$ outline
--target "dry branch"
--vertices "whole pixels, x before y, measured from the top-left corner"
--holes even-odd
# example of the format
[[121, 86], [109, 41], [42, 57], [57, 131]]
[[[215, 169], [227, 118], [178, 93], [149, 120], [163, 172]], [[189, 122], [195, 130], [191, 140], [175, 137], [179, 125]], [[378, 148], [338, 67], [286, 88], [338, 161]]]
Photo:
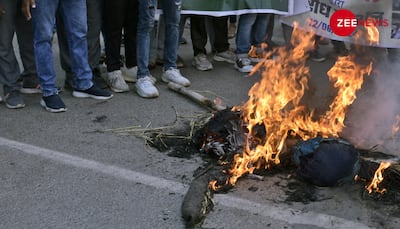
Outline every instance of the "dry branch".
[[185, 87], [175, 83], [171, 82], [168, 85], [169, 89], [170, 89], [181, 94], [186, 96], [196, 102], [209, 108], [210, 108], [215, 111], [220, 111], [226, 109], [226, 107], [221, 105], [216, 104], [210, 99], [196, 92], [186, 88]]

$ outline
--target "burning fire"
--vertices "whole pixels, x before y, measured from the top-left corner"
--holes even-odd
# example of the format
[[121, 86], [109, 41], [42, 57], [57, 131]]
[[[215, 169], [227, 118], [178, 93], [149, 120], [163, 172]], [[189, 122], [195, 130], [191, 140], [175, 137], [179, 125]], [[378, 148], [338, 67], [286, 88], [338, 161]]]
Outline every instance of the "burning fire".
[[[305, 140], [318, 136], [327, 137], [338, 137], [343, 128], [347, 108], [356, 100], [356, 94], [363, 84], [363, 77], [370, 74], [372, 70], [372, 61], [365, 63], [359, 63], [355, 61], [355, 55], [339, 57], [336, 63], [328, 72], [329, 79], [337, 90], [337, 94], [330, 105], [328, 111], [317, 120], [313, 111], [301, 104], [301, 100], [307, 89], [310, 71], [306, 64], [308, 53], [314, 49], [315, 45], [314, 33], [301, 30], [295, 24], [291, 42], [291, 48], [283, 47], [274, 50], [266, 56], [277, 55], [274, 60], [266, 59], [255, 67], [262, 68], [262, 80], [254, 85], [249, 92], [249, 100], [244, 104], [233, 109], [241, 111], [243, 120], [248, 130], [244, 152], [235, 156], [232, 168], [229, 171], [230, 175], [229, 184], [235, 184], [238, 178], [259, 168], [268, 168], [272, 165], [280, 163], [280, 155], [284, 149], [286, 139], [290, 136], [297, 136]], [[264, 126], [266, 133], [265, 139], [259, 139], [256, 134], [255, 127]], [[377, 41], [376, 28], [372, 28], [373, 32], [368, 32], [369, 40]], [[209, 184], [213, 189], [218, 189], [216, 181]]]
[[400, 115], [397, 115], [396, 117], [396, 121], [394, 125], [392, 127], [392, 134], [393, 138], [394, 138], [396, 134], [400, 131]]
[[386, 189], [384, 188], [380, 189], [379, 186], [379, 185], [383, 180], [384, 179], [383, 175], [383, 171], [391, 165], [391, 163], [389, 162], [381, 162], [379, 167], [375, 172], [373, 179], [371, 182], [366, 188], [367, 189], [369, 194], [373, 193], [371, 192], [376, 192], [382, 194], [386, 192]]

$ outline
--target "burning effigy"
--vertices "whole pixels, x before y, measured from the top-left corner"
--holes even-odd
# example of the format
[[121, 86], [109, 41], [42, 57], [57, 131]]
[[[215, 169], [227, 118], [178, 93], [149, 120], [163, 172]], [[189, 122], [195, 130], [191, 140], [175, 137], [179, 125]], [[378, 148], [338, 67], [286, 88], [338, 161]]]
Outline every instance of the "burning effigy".
[[[353, 39], [360, 40], [361, 45], [354, 44], [349, 55], [339, 57], [326, 74], [334, 90], [334, 95], [325, 110], [318, 112], [303, 99], [310, 88], [309, 83], [311, 72], [307, 64], [308, 55], [315, 47], [315, 33], [299, 29], [295, 25], [289, 45], [273, 48], [264, 54], [264, 59], [256, 65], [252, 73], [261, 74], [261, 80], [253, 85], [248, 93], [248, 100], [242, 104], [226, 108], [189, 89], [170, 83], [169, 88], [186, 96], [215, 111], [212, 116], [207, 118], [199, 125], [191, 125], [181, 137], [161, 133], [174, 125], [150, 129], [144, 128], [129, 130], [140, 133], [149, 144], [163, 150], [180, 142], [184, 151], [191, 147], [197, 153], [207, 158], [207, 164], [195, 171], [194, 178], [184, 198], [181, 209], [183, 218], [189, 227], [201, 222], [213, 207], [213, 193], [227, 192], [243, 177], [248, 176], [259, 178], [266, 172], [276, 170], [286, 170], [295, 178], [313, 186], [330, 187], [355, 182], [362, 183], [364, 196], [374, 199], [382, 199], [385, 195], [394, 203], [398, 203], [400, 195], [400, 164], [396, 157], [371, 150], [359, 149], [342, 136], [348, 109], [354, 103], [366, 77], [371, 75], [375, 62], [366, 43], [373, 45], [380, 38], [373, 26], [358, 30]], [[400, 117], [394, 131], [400, 130]]]
[[[368, 53], [368, 47], [354, 45], [352, 52], [346, 56], [340, 56], [327, 74], [336, 92], [326, 112], [318, 115], [301, 101], [308, 88], [310, 70], [306, 64], [309, 52], [315, 48], [314, 33], [298, 29], [295, 26], [289, 46], [276, 48], [266, 53], [264, 60], [257, 65], [253, 71], [260, 72], [262, 79], [252, 86], [248, 94], [249, 98], [244, 104], [217, 112], [193, 137], [194, 144], [200, 152], [216, 157], [214, 170], [210, 169], [194, 179], [193, 184], [198, 188], [189, 190], [182, 206], [182, 214], [189, 226], [201, 221], [203, 215], [198, 212], [206, 214], [212, 205], [212, 192], [219, 192], [235, 185], [240, 178], [260, 170], [266, 170], [279, 166], [294, 167], [298, 178], [313, 185], [325, 187], [336, 186], [347, 182], [362, 181], [366, 183], [365, 187], [369, 194], [376, 193], [383, 194], [386, 190], [380, 186], [384, 179], [383, 170], [390, 168], [390, 161], [367, 161], [366, 152], [358, 149], [340, 135], [344, 128], [347, 110], [356, 99], [356, 94], [361, 88], [365, 77], [371, 74], [375, 61]], [[358, 31], [354, 38], [362, 40], [362, 45], [368, 41], [372, 45], [380, 39], [378, 33], [372, 26], [364, 30]], [[191, 196], [197, 196], [198, 208], [190, 208], [188, 202]], [[390, 182], [400, 181], [398, 172], [391, 170], [392, 178]], [[199, 188], [198, 181], [209, 183]]]

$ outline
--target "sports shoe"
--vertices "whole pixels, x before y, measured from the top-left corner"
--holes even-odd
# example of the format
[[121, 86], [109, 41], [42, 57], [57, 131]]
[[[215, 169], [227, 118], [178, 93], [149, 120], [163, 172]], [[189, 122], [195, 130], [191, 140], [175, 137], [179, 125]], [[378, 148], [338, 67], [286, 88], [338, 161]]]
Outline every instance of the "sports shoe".
[[120, 70], [114, 70], [116, 71], [108, 72], [106, 79], [106, 80], [112, 91], [119, 93], [120, 92], [125, 92], [129, 91], [129, 87], [127, 83], [125, 81], [123, 76], [122, 75], [122, 71]]
[[235, 53], [230, 50], [226, 50], [228, 51], [220, 52], [215, 54], [213, 59], [216, 61], [222, 62], [226, 62], [229, 63], [234, 64], [236, 60], [236, 56]]
[[238, 58], [234, 65], [235, 69], [243, 73], [248, 73], [252, 71], [253, 67], [253, 65], [251, 65], [251, 61], [248, 57]]
[[326, 57], [319, 53], [318, 50], [315, 50], [311, 52], [310, 55], [310, 59], [316, 62], [322, 62], [326, 60]]
[[22, 81], [22, 88], [21, 86], [20, 92], [26, 94], [34, 94], [41, 93], [39, 79], [35, 77], [24, 77]]
[[94, 84], [93, 86], [85, 90], [81, 90], [75, 89], [74, 90], [72, 94], [74, 97], [81, 98], [91, 98], [101, 100], [106, 100], [111, 98], [114, 96], [107, 90], [101, 89]]
[[129, 68], [126, 68], [124, 65], [121, 69], [122, 74], [125, 81], [131, 83], [135, 83], [137, 79], [137, 66]]
[[44, 95], [42, 98], [40, 102], [41, 106], [45, 108], [48, 111], [53, 113], [57, 113], [66, 111], [67, 109], [64, 103], [58, 94], [54, 94], [54, 95], [44, 97]]
[[15, 90], [10, 92], [9, 92], [5, 94], [4, 98], [3, 98], [6, 104], [6, 107], [12, 109], [16, 109], [25, 107], [25, 104], [21, 96], [20, 95], [19, 91]]
[[211, 62], [209, 61], [204, 53], [200, 53], [193, 58], [192, 62], [193, 68], [194, 66], [197, 70], [204, 71], [205, 71], [213, 69], [213, 66]]
[[187, 78], [183, 77], [178, 69], [172, 68], [170, 68], [163, 72], [162, 76], [162, 80], [167, 83], [172, 82], [179, 84], [186, 87], [186, 86], [190, 86], [191, 83], [190, 82]]
[[152, 79], [148, 76], [145, 77], [141, 78], [140, 77], [137, 81], [135, 85], [137, 90], [136, 90], [139, 95], [144, 98], [151, 98], [158, 97], [159, 95], [158, 89], [154, 86]]

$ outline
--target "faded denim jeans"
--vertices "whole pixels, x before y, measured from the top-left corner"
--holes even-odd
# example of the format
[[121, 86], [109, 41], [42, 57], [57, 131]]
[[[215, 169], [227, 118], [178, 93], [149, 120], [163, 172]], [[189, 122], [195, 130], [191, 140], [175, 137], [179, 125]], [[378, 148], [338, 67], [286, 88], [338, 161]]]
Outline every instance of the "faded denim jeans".
[[36, 8], [31, 8], [33, 31], [34, 29], [34, 44], [36, 65], [37, 71], [40, 81], [43, 96], [48, 96], [59, 93], [55, 84], [56, 76], [53, 59], [52, 44], [55, 27], [55, 19], [58, 10], [64, 22], [64, 26], [67, 37], [72, 69], [76, 76], [74, 83], [77, 89], [84, 90], [89, 88], [93, 85], [92, 80], [92, 72], [88, 63], [87, 34], [86, 0], [36, 0]]
[[[139, 0], [139, 12], [137, 32], [137, 50], [138, 78], [140, 78], [151, 75], [148, 67], [150, 48], [150, 36], [154, 26], [155, 14], [157, 7], [157, 0]], [[178, 51], [179, 37], [179, 30], [181, 7], [182, 0], [161, 0], [161, 5], [163, 12], [162, 17], [164, 17], [165, 26], [164, 52], [163, 56], [164, 66], [164, 71], [171, 67], [176, 69], [176, 63]]]

